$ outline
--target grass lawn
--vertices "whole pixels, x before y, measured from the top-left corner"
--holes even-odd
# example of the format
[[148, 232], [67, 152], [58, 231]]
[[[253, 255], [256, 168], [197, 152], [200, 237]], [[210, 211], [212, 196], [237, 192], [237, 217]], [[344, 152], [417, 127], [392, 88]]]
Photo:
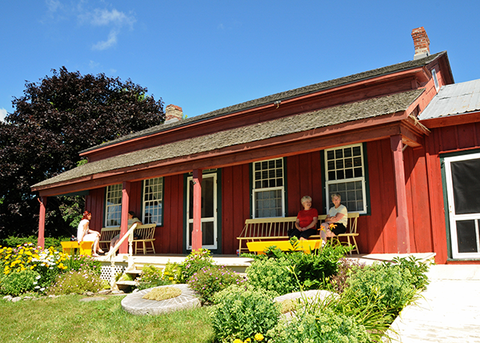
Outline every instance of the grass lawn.
[[52, 299], [48, 298], [34, 301], [27, 301], [23, 300], [15, 303], [0, 300], [0, 335], [2, 343], [12, 342], [144, 342], [213, 342], [213, 332], [208, 314], [208, 308], [203, 307], [191, 310], [180, 311], [165, 315], [151, 316], [134, 316], [124, 311], [121, 306], [121, 301], [125, 296], [108, 296], [106, 300], [86, 302], [79, 301], [86, 297], [77, 295], [70, 295]]

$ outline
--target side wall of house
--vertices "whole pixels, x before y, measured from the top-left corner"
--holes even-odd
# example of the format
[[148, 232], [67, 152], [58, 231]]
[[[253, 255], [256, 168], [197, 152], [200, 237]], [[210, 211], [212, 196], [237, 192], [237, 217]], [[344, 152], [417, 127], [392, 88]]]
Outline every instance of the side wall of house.
[[425, 142], [426, 152], [426, 161], [428, 173], [428, 189], [430, 201], [431, 215], [431, 223], [433, 230], [433, 240], [434, 250], [437, 254], [436, 259], [436, 263], [446, 263], [448, 256], [448, 245], [446, 232], [447, 228], [446, 225], [445, 208], [442, 179], [442, 174], [440, 160], [440, 154], [447, 153], [459, 152], [476, 148], [480, 148], [480, 122], [473, 123], [434, 128], [430, 136], [426, 138]]

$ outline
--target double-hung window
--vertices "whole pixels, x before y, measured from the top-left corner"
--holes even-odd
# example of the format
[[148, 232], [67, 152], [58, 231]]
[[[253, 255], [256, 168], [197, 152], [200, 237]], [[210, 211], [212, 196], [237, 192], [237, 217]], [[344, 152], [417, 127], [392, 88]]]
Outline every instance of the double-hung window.
[[284, 161], [282, 157], [278, 159], [276, 159], [254, 162], [252, 165], [253, 173], [252, 198], [253, 214], [254, 218], [271, 217], [281, 217], [285, 215], [284, 168]]
[[143, 214], [142, 223], [147, 224], [155, 223], [158, 225], [163, 225], [163, 177], [158, 178], [144, 180], [143, 185]]
[[331, 206], [330, 197], [331, 193], [340, 193], [342, 202], [347, 208], [349, 212], [353, 212], [366, 213], [367, 208], [366, 195], [366, 185], [365, 168], [363, 147], [362, 143], [354, 145], [346, 146], [325, 150], [325, 176], [326, 182], [327, 210]]
[[107, 187], [106, 194], [106, 214], [105, 219], [106, 221], [105, 226], [107, 227], [120, 226], [121, 219], [122, 197], [122, 184], [112, 185]]

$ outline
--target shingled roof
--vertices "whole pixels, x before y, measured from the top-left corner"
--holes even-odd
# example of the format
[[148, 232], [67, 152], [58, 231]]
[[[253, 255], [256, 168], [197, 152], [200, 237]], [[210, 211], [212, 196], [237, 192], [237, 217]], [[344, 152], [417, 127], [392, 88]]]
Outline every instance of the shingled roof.
[[86, 164], [36, 184], [34, 188], [72, 180], [100, 173], [112, 171], [124, 168], [144, 165], [144, 164], [208, 152], [223, 148], [311, 130], [321, 128], [405, 111], [422, 93], [424, 89], [418, 89], [405, 92], [346, 104], [282, 118], [196, 137], [124, 154]]
[[182, 120], [174, 123], [155, 126], [144, 130], [133, 133], [88, 149], [83, 150], [82, 153], [86, 152], [117, 143], [169, 130], [175, 127], [185, 126], [216, 117], [220, 117], [237, 112], [255, 108], [261, 106], [302, 96], [366, 80], [389, 74], [417, 68], [428, 64], [446, 53], [445, 51], [417, 60], [413, 60], [367, 71], [303, 87], [274, 94], [234, 105]]

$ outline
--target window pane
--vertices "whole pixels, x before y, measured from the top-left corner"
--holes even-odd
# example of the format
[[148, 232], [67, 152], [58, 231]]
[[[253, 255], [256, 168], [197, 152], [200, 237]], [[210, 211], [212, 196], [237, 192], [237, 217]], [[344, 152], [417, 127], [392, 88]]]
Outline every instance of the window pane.
[[475, 226], [475, 220], [463, 220], [456, 222], [457, 228], [458, 252], [461, 253], [478, 252], [477, 240]]
[[[145, 224], [156, 223], [161, 225], [163, 221], [162, 213], [163, 201], [163, 178], [158, 178], [150, 179], [144, 181], [144, 186], [143, 193], [144, 191], [143, 213], [143, 218], [142, 222]], [[189, 206], [193, 206], [190, 203]]]

